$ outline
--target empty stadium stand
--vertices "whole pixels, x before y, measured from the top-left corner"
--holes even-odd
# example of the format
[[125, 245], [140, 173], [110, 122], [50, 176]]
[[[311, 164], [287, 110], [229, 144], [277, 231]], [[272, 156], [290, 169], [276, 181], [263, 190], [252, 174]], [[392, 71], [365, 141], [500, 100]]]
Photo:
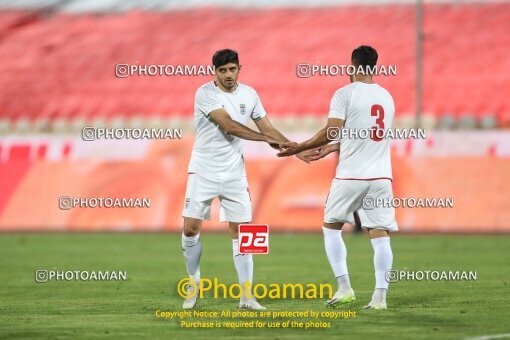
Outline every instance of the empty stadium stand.
[[[194, 92], [198, 86], [209, 80], [208, 76], [139, 76], [116, 78], [115, 64], [135, 64], [208, 65], [215, 50], [227, 47], [238, 49], [243, 67], [240, 80], [256, 88], [268, 112], [276, 117], [301, 116], [315, 116], [322, 119], [327, 114], [330, 99], [336, 89], [348, 83], [348, 77], [319, 76], [300, 78], [296, 76], [296, 64], [348, 64], [351, 50], [361, 44], [372, 44], [380, 53], [379, 64], [397, 65], [398, 76], [378, 77], [377, 81], [390, 90], [395, 98], [398, 118], [413, 116], [415, 109], [415, 7], [409, 4], [358, 6], [351, 5], [323, 8], [284, 8], [250, 9], [204, 8], [155, 12], [145, 11], [78, 13], [17, 10], [0, 10], [0, 132], [15, 126], [22, 131], [26, 124], [38, 124], [44, 130], [49, 122], [62, 122], [123, 119], [127, 120], [160, 117], [192, 118]], [[507, 98], [510, 91], [510, 59], [507, 55], [510, 44], [510, 3], [464, 4], [426, 4], [424, 19], [424, 83], [423, 112], [439, 120], [444, 113], [458, 122], [451, 126], [470, 127], [479, 126], [478, 121], [489, 122], [484, 127], [504, 126], [510, 122], [510, 104]], [[457, 123], [467, 114], [474, 119]]]

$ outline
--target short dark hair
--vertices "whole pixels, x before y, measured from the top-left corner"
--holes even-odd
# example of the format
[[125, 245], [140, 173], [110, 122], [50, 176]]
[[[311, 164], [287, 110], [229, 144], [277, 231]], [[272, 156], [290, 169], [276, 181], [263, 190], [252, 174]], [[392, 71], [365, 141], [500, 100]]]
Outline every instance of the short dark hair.
[[352, 62], [357, 66], [368, 67], [366, 66], [372, 67], [376, 65], [378, 58], [378, 54], [376, 50], [370, 46], [362, 45], [353, 50], [351, 58]]
[[212, 58], [212, 62], [215, 67], [216, 68], [220, 67], [229, 63], [234, 63], [238, 65], [239, 65], [239, 61], [238, 54], [235, 50], [227, 49], [224, 49], [216, 51]]

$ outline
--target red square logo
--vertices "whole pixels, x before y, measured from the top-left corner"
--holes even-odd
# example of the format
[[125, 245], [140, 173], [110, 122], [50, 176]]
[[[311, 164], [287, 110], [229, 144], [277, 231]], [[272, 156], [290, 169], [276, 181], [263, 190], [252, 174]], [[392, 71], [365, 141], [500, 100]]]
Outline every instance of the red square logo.
[[239, 253], [244, 254], [267, 254], [269, 249], [269, 226], [264, 224], [241, 224], [238, 229]]

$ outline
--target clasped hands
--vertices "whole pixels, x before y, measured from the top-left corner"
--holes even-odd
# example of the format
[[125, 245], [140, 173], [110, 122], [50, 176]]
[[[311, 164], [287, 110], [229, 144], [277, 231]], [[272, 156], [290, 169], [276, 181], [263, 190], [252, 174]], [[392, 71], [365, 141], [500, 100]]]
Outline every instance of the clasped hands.
[[307, 150], [302, 150], [300, 144], [293, 142], [279, 142], [273, 139], [268, 138], [267, 142], [271, 147], [280, 151], [277, 155], [279, 157], [288, 157], [294, 155], [299, 159], [309, 164], [313, 161], [319, 160], [335, 150], [335, 147], [332, 145], [327, 145]]

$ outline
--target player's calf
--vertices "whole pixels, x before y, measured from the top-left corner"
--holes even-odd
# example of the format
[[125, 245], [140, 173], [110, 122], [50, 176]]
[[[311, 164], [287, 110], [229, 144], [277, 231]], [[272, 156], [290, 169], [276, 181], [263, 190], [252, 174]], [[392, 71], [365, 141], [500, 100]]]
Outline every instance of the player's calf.
[[374, 266], [376, 283], [374, 292], [370, 303], [363, 308], [368, 309], [387, 309], [386, 294], [389, 287], [389, 283], [386, 279], [386, 274], [388, 270], [391, 270], [393, 258], [389, 235], [388, 231], [380, 229], [370, 229], [369, 232], [371, 239], [372, 246], [374, 250]]
[[332, 307], [343, 304], [355, 302], [355, 296], [350, 284], [346, 261], [347, 255], [347, 250], [342, 237], [342, 231], [343, 223], [339, 222], [335, 223], [327, 223], [325, 222], [323, 227], [324, 241], [326, 253], [332, 269], [338, 284], [338, 289], [334, 296], [324, 304]]
[[[201, 220], [184, 217], [184, 226], [181, 240], [181, 244], [187, 270], [189, 277], [194, 280], [195, 285], [188, 285], [187, 290], [187, 295], [183, 303], [183, 309], [189, 309], [196, 307], [198, 296], [198, 288], [200, 281], [200, 260], [202, 252], [202, 246], [199, 232], [201, 224]], [[197, 293], [193, 291], [197, 289]]]

